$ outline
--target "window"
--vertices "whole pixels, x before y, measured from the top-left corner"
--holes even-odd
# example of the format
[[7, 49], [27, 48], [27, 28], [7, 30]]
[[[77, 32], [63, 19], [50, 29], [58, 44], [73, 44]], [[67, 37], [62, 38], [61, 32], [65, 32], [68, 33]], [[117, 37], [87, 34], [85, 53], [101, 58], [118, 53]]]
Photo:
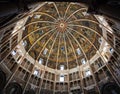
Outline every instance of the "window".
[[98, 40], [99, 43], [102, 43], [102, 39], [100, 37]]
[[64, 70], [64, 65], [61, 65], [60, 68], [60, 70]]
[[64, 82], [64, 75], [60, 75], [60, 82]]
[[82, 65], [83, 64], [86, 64], [86, 62], [84, 58], [81, 60]]
[[82, 12], [82, 13], [84, 16], [88, 16], [89, 14], [86, 12]]
[[35, 15], [34, 18], [36, 19], [38, 19], [42, 16], [40, 15]]
[[42, 35], [44, 31], [43, 30], [39, 30], [38, 34], [39, 33], [41, 35]]
[[63, 52], [65, 50], [64, 46], [62, 46], [61, 49]]
[[113, 53], [113, 48], [110, 48], [110, 53]]
[[27, 41], [26, 40], [22, 42], [22, 45], [25, 46], [27, 45]]
[[39, 70], [35, 69], [33, 74], [35, 75], [39, 75]]
[[90, 70], [86, 70], [88, 71], [85, 71], [85, 76], [87, 76], [91, 75], [91, 74]]
[[43, 64], [43, 59], [41, 57], [39, 60], [39, 64]]
[[78, 47], [76, 50], [78, 55], [82, 54], [81, 53], [80, 49]]
[[11, 52], [12, 55], [16, 55], [16, 51], [15, 50]]
[[44, 55], [46, 55], [48, 51], [48, 49], [46, 47], [45, 50], [43, 52]]

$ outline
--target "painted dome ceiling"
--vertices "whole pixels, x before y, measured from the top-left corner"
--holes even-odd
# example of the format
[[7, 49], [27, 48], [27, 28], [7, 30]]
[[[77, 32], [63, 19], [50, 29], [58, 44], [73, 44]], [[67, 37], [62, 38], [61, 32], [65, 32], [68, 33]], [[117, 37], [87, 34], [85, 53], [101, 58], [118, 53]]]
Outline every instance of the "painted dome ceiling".
[[[95, 33], [98, 32], [102, 33], [102, 31], [98, 25], [92, 22], [93, 21], [97, 21], [95, 17], [86, 13], [86, 8], [82, 7], [78, 4], [77, 3], [57, 2], [58, 3], [48, 2], [50, 3], [46, 3], [39, 8], [39, 9], [34, 12], [32, 16], [28, 18], [26, 24], [30, 24], [26, 26], [22, 36], [23, 40], [28, 44], [25, 47], [25, 49], [31, 57], [44, 65], [53, 69], [60, 69], [60, 66], [63, 65], [65, 69], [71, 69], [76, 67], [89, 60], [96, 54], [96, 50], [94, 48], [95, 45], [99, 50], [100, 43], [98, 42], [99, 36]], [[27, 38], [23, 38], [26, 37], [27, 35]]]

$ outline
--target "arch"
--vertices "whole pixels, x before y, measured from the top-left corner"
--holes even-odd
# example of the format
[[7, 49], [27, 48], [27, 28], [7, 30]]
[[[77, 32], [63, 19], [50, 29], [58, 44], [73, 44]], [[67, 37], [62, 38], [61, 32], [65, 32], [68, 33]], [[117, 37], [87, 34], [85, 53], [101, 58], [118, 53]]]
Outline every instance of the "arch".
[[120, 94], [120, 88], [116, 83], [110, 82], [105, 84], [104, 84], [102, 88], [101, 89], [101, 94]]
[[6, 87], [5, 92], [7, 94], [22, 94], [22, 90], [23, 92], [21, 85], [17, 84], [19, 83], [13, 82], [11, 83]]

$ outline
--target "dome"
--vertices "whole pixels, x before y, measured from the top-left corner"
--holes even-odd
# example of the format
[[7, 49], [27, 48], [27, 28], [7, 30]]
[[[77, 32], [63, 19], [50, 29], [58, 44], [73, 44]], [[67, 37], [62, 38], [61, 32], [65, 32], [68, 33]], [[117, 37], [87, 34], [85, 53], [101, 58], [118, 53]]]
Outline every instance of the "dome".
[[96, 32], [98, 32], [102, 33], [102, 31], [98, 25], [92, 22], [93, 21], [97, 21], [95, 17], [91, 15], [87, 15], [86, 10], [87, 9], [83, 7], [82, 8], [80, 4], [76, 3], [71, 3], [63, 2], [65, 3], [57, 2], [55, 3], [53, 2], [49, 3], [47, 3], [42, 6], [32, 14], [32, 16], [27, 19], [26, 23], [29, 24], [25, 28], [22, 35], [23, 41], [25, 41], [28, 43], [25, 47], [25, 49], [31, 57], [39, 62], [41, 60], [42, 64], [50, 68], [59, 70], [61, 65], [63, 65], [66, 70], [74, 68], [81, 65], [83, 63], [81, 62], [84, 58], [85, 62], [91, 58], [96, 54], [96, 50], [92, 47], [97, 45], [98, 50], [100, 45], [100, 44], [97, 39], [101, 37], [96, 34]]

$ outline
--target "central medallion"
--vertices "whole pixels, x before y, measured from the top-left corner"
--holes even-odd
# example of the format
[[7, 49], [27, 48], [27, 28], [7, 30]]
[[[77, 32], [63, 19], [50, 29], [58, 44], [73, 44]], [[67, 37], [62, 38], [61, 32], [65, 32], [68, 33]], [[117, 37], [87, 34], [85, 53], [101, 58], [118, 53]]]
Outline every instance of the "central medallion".
[[58, 27], [63, 28], [65, 27], [65, 24], [64, 23], [60, 23], [60, 26]]
[[67, 28], [67, 23], [65, 21], [61, 20], [59, 21], [58, 21], [56, 26], [58, 31], [61, 32], [65, 32]]

